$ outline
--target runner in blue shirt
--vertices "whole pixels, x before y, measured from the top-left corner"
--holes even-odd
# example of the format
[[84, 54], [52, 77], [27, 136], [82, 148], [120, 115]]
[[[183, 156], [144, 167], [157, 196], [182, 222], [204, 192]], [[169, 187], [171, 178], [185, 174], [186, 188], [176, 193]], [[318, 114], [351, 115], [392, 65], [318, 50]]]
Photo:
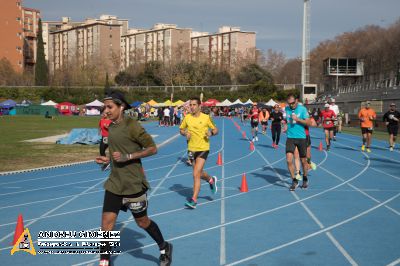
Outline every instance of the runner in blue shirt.
[[308, 171], [307, 156], [307, 146], [306, 137], [305, 126], [311, 126], [309, 115], [307, 109], [302, 105], [298, 103], [298, 99], [294, 95], [290, 94], [287, 98], [287, 107], [285, 108], [286, 114], [286, 129], [287, 133], [286, 150], [286, 156], [288, 168], [292, 179], [292, 184], [290, 187], [290, 191], [294, 191], [298, 185], [298, 181], [295, 177], [295, 167], [293, 163], [293, 158], [296, 147], [299, 153], [302, 165], [303, 171], [303, 182], [301, 187], [305, 189], [308, 187], [308, 180], [307, 175]]

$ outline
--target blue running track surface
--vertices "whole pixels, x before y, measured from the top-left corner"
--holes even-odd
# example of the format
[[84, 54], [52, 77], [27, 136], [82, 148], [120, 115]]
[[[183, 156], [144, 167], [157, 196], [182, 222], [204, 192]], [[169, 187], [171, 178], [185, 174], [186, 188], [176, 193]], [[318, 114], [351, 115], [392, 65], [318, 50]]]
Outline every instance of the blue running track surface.
[[[192, 195], [192, 168], [185, 164], [187, 149], [185, 137], [177, 137], [178, 127], [159, 127], [154, 123], [145, 124], [146, 128], [158, 144], [162, 144], [157, 155], [143, 159], [145, 171], [152, 188], [148, 193], [149, 201], [149, 215], [159, 226], [165, 238], [174, 245], [173, 265], [191, 266], [220, 265], [395, 265], [400, 263], [400, 151], [389, 152], [387, 142], [374, 140], [371, 153], [361, 152], [360, 137], [344, 134], [338, 135], [329, 152], [317, 150], [321, 141], [325, 145], [322, 129], [317, 128], [311, 129], [312, 145], [312, 159], [318, 166], [317, 170], [309, 172], [310, 187], [306, 190], [299, 188], [290, 193], [288, 189], [291, 182], [285, 155], [286, 134], [282, 134], [278, 150], [271, 147], [271, 130], [265, 135], [259, 134], [254, 150], [250, 150], [249, 137], [251, 133], [249, 124], [243, 125], [237, 119], [214, 118], [221, 133], [211, 139], [211, 148], [205, 168], [208, 173], [218, 177], [218, 193], [213, 196], [207, 183], [203, 182], [196, 210], [191, 210], [184, 207], [185, 200]], [[23, 214], [25, 228], [29, 228], [36, 251], [40, 250], [37, 242], [39, 231], [67, 231], [100, 230], [100, 224], [104, 190], [102, 186], [109, 172], [102, 172], [97, 164], [92, 162], [64, 167], [0, 176], [0, 256], [2, 265], [98, 265], [99, 256], [94, 254], [76, 255], [31, 255], [25, 252], [10, 253], [18, 215]], [[145, 231], [137, 226], [129, 213], [120, 212], [115, 230], [121, 230], [121, 254], [113, 256], [113, 265], [158, 265], [159, 249]], [[250, 190], [243, 194], [239, 189], [244, 173]], [[223, 166], [217, 165], [218, 152], [222, 155]]]

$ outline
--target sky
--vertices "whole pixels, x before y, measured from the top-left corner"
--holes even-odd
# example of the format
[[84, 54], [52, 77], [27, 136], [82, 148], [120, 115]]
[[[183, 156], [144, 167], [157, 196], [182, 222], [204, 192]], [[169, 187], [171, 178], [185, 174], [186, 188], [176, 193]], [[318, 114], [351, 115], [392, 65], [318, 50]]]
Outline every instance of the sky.
[[[183, 28], [191, 28], [195, 31], [203, 31], [211, 33], [217, 32], [219, 27], [226, 25], [239, 27], [244, 31], [256, 31], [256, 46], [263, 51], [271, 49], [277, 52], [281, 52], [288, 58], [301, 57], [302, 40], [303, 0], [24, 0], [24, 6], [39, 9], [43, 20], [60, 20], [62, 16], [70, 17], [74, 21], [81, 21], [88, 17], [97, 18], [102, 14], [114, 15], [123, 19], [129, 19], [129, 27], [149, 29], [156, 23], [176, 24]], [[341, 33], [354, 31], [368, 25], [378, 25], [385, 28], [400, 19], [400, 0], [311, 0], [311, 50], [324, 40], [332, 39]]]

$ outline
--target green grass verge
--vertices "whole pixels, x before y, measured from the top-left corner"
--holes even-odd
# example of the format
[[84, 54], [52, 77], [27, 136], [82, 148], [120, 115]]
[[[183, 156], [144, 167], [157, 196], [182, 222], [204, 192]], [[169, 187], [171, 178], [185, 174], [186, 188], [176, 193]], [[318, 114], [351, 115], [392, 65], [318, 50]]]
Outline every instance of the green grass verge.
[[44, 118], [43, 116], [2, 116], [0, 119], [0, 172], [5, 171], [10, 171], [40, 167], [55, 165], [93, 159], [98, 155], [98, 145], [61, 145], [53, 143], [23, 142], [25, 140], [52, 136], [67, 133], [74, 128], [97, 128], [99, 117], [58, 116], [53, 120]]

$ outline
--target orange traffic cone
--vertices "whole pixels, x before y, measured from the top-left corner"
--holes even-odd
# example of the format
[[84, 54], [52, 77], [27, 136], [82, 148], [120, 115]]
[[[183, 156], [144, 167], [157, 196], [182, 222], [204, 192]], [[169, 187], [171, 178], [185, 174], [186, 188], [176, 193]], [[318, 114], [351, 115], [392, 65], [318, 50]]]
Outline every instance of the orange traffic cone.
[[23, 218], [21, 214], [19, 214], [15, 231], [14, 235], [14, 239], [13, 240], [12, 245], [16, 245], [15, 244], [18, 240], [24, 231]]
[[216, 162], [217, 165], [222, 165], [222, 159], [220, 151], [218, 154], [217, 164]]
[[244, 130], [242, 133], [242, 136], [245, 140], [246, 138], [246, 132]]
[[251, 140], [250, 145], [250, 150], [253, 151], [254, 151], [255, 147], [254, 148], [254, 144]]
[[319, 146], [319, 151], [323, 151], [323, 145], [321, 140]]
[[240, 190], [240, 192], [248, 192], [248, 187], [246, 178], [246, 174], [244, 173], [243, 172], [241, 185]]

